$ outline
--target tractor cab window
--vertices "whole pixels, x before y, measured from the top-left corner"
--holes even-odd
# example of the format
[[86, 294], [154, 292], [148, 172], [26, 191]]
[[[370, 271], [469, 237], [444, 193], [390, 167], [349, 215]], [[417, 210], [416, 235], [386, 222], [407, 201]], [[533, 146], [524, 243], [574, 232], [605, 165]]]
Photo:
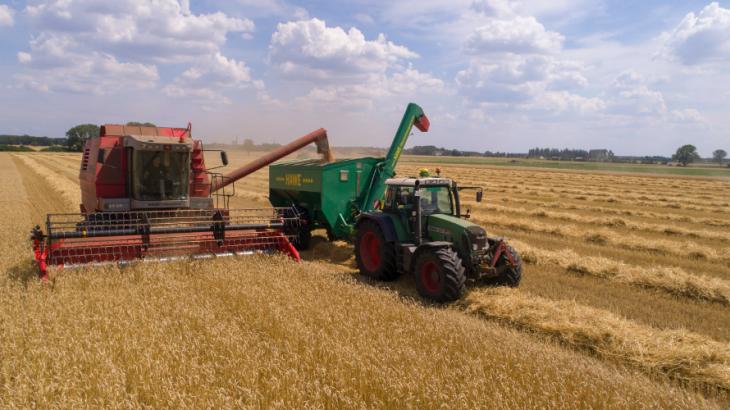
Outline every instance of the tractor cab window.
[[[414, 187], [402, 186], [396, 186], [395, 189], [395, 193], [394, 202], [396, 206], [397, 211], [405, 214], [406, 215], [410, 216], [412, 209], [413, 211], [413, 206], [412, 202], [413, 198]], [[402, 192], [407, 192], [409, 199], [409, 203], [404, 205], [397, 202]]]
[[147, 151], [138, 150], [133, 153], [133, 198], [137, 200], [178, 200], [187, 199], [189, 192], [189, 152]]
[[443, 214], [452, 215], [453, 213], [452, 199], [450, 193], [449, 187], [422, 187], [421, 205], [422, 211], [422, 215]]

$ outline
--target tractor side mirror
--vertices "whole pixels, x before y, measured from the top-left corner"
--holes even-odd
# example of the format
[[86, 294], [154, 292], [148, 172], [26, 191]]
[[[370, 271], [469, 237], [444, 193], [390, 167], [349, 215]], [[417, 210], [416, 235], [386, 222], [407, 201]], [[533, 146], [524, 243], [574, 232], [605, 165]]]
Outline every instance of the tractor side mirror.
[[400, 192], [398, 199], [399, 204], [402, 205], [407, 205], [408, 203], [408, 193], [406, 192]]
[[224, 166], [227, 166], [229, 163], [228, 159], [227, 154], [225, 151], [221, 151], [221, 160]]
[[481, 190], [479, 191], [477, 191], [476, 200], [477, 202], [481, 202], [482, 201], [483, 193]]
[[471, 215], [470, 216], [471, 210], [472, 209], [467, 209], [466, 214], [462, 217], [465, 219], [469, 219]]

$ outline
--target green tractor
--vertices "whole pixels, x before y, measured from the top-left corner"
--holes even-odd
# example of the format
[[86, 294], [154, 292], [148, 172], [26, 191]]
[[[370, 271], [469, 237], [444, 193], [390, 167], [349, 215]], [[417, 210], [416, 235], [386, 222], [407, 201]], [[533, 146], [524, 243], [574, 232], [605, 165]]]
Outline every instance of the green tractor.
[[387, 188], [379, 210], [361, 213], [356, 223], [355, 256], [360, 273], [378, 280], [389, 281], [396, 279], [403, 273], [413, 273], [419, 293], [425, 298], [438, 302], [447, 302], [459, 299], [464, 291], [466, 279], [474, 279], [486, 284], [517, 287], [521, 281], [522, 271], [521, 261], [516, 251], [500, 237], [488, 237], [484, 229], [466, 220], [470, 217], [470, 210], [463, 216], [460, 211], [459, 191], [467, 189], [477, 189], [476, 200], [481, 203], [482, 189], [477, 187], [459, 187], [455, 181], [441, 177], [430, 177], [425, 169], [418, 177], [394, 178], [384, 181]]

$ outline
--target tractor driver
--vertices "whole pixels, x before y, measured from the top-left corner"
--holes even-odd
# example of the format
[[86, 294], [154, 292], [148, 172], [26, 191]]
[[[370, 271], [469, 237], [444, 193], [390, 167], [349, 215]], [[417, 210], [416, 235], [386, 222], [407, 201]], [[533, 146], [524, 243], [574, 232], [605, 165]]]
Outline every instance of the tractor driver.
[[161, 158], [159, 152], [144, 170], [143, 175], [144, 185], [148, 195], [153, 196], [165, 197], [170, 195], [169, 185], [169, 173], [168, 169], [169, 165], [169, 154], [165, 152], [165, 163], [163, 167]]

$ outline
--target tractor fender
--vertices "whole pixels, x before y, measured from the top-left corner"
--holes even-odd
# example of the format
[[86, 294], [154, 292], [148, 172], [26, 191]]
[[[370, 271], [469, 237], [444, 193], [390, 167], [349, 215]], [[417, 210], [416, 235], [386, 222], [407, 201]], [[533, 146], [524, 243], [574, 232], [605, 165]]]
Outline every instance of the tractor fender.
[[408, 267], [407, 272], [412, 272], [415, 267], [415, 264], [420, 254], [424, 249], [431, 248], [451, 248], [452, 244], [453, 243], [441, 241], [435, 241], [433, 242], [428, 242], [424, 243], [417, 247], [409, 247], [404, 253], [404, 267]]
[[359, 217], [355, 225], [356, 230], [364, 219], [368, 219], [376, 221], [379, 225], [382, 230], [385, 237], [386, 242], [394, 242], [398, 241], [398, 236], [394, 224], [392, 220], [387, 214], [371, 212], [363, 212]]

